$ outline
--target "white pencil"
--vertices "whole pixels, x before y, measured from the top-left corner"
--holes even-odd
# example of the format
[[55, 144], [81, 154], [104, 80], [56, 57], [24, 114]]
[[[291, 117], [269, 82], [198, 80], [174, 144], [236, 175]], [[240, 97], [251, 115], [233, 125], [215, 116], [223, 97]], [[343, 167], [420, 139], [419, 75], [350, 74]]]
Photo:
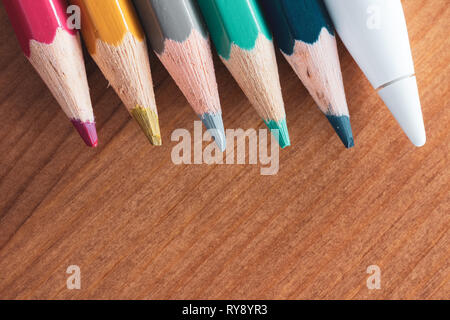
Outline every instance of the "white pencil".
[[420, 102], [404, 13], [400, 0], [325, 0], [329, 13], [340, 36], [345, 45], [398, 122], [413, 144], [417, 146], [423, 146], [426, 141], [426, 137]]

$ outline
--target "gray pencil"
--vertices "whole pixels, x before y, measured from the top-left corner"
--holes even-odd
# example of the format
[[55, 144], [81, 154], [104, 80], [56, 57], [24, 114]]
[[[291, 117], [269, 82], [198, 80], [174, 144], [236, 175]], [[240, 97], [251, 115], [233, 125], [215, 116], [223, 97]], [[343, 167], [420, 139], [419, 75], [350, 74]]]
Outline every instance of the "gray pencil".
[[150, 45], [181, 90], [194, 110], [200, 117], [222, 151], [226, 149], [226, 141], [222, 119], [220, 102], [208, 34], [196, 1], [192, 0], [133, 0], [147, 35]]

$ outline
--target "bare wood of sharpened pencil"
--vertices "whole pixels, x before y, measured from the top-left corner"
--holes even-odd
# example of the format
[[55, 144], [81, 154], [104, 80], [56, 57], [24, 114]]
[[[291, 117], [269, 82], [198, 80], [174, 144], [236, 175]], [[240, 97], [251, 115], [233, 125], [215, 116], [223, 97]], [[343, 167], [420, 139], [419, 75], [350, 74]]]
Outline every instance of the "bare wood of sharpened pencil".
[[98, 40], [96, 44], [97, 52], [93, 57], [106, 77], [110, 82], [128, 110], [141, 127], [145, 134], [154, 145], [161, 145], [161, 140], [157, 112], [149, 61], [145, 42], [138, 41], [131, 33], [127, 33], [120, 45], [112, 46], [107, 43]]
[[[73, 40], [73, 36], [62, 30], [57, 30], [54, 42], [51, 44], [47, 44], [32, 40], [30, 42], [30, 55], [29, 60], [51, 91], [65, 113], [71, 119], [75, 119], [84, 122], [89, 122], [94, 123], [94, 117], [91, 104], [91, 99], [89, 95], [89, 89], [86, 80], [86, 75], [83, 60], [82, 48], [78, 43]], [[61, 58], [68, 55], [75, 57], [74, 59]], [[54, 67], [56, 63], [59, 67]]]
[[286, 115], [284, 109], [284, 102], [282, 97], [275, 52], [272, 41], [267, 39], [264, 35], [260, 34], [255, 42], [254, 48], [250, 51], [242, 50], [235, 45], [231, 45], [230, 60], [222, 59], [222, 60], [239, 85], [261, 117], [266, 120], [269, 119], [278, 122], [286, 119]]

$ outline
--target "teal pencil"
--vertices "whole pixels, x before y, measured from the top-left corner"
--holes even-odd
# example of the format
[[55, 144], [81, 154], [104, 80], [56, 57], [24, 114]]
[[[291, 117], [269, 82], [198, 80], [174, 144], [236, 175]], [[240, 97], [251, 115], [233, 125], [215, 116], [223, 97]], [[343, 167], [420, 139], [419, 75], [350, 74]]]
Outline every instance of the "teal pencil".
[[256, 0], [237, 1], [223, 0], [199, 0], [198, 2], [202, 11], [211, 34], [212, 39], [221, 59], [235, 79], [258, 113], [277, 138], [282, 148], [289, 146], [290, 142], [286, 121], [286, 115], [281, 90], [272, 36], [263, 17], [261, 10]]

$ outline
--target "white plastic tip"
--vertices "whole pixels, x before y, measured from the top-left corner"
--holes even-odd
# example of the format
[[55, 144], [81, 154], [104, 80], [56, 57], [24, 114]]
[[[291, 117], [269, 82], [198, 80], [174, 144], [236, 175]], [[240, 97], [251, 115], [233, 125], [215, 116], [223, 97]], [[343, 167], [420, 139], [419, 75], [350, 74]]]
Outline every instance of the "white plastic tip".
[[379, 90], [378, 93], [393, 115], [407, 136], [415, 146], [420, 147], [426, 143], [426, 134], [423, 119], [420, 100], [415, 75], [395, 82]]

